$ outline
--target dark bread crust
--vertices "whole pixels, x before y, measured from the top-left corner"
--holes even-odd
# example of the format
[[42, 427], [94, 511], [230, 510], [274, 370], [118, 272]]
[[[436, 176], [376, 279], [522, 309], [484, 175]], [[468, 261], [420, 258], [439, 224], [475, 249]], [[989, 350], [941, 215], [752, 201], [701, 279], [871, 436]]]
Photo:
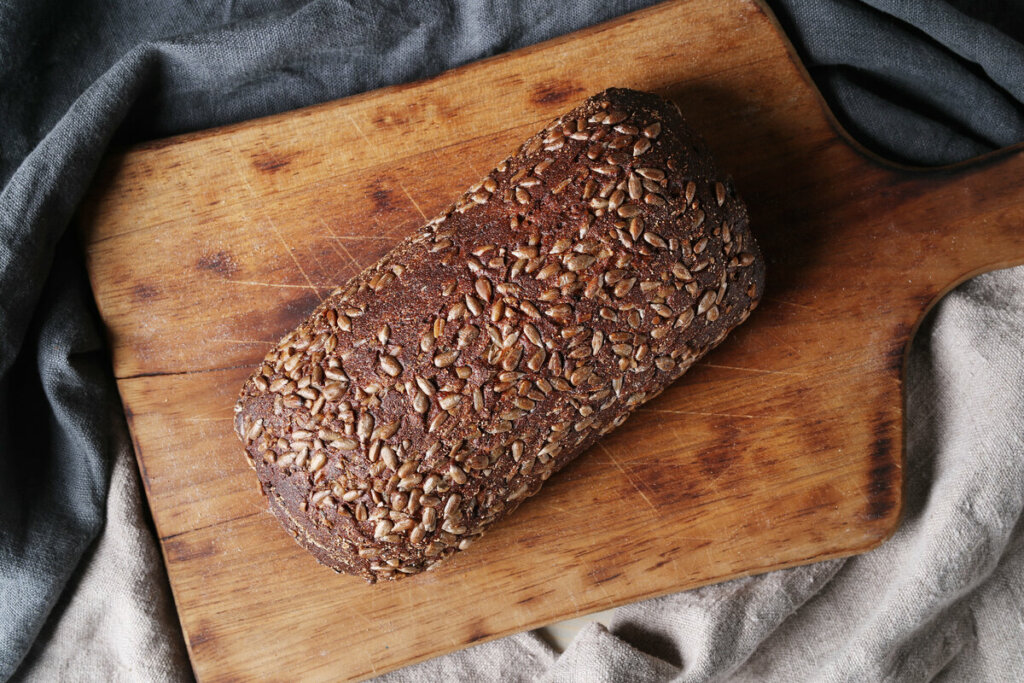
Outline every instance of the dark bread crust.
[[462, 547], [539, 490], [544, 481], [670, 383], [749, 315], [763, 292], [764, 262], [749, 229], [747, 211], [728, 180], [720, 177], [700, 138], [686, 125], [675, 105], [655, 95], [613, 88], [591, 98], [534, 136], [445, 212], [334, 293], [268, 354], [243, 388], [236, 410], [236, 426], [272, 510], [288, 531], [324, 565], [374, 581], [423, 571]]

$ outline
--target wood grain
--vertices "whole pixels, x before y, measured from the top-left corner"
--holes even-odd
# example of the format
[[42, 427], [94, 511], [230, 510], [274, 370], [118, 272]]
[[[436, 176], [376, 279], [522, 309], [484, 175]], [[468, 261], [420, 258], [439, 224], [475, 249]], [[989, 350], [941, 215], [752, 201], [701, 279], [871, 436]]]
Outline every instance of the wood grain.
[[[80, 218], [92, 285], [111, 340], [116, 375], [196, 674], [203, 680], [362, 678], [485, 640], [579, 614], [746, 574], [862, 552], [882, 542], [898, 525], [902, 476], [902, 365], [907, 344], [923, 311], [953, 284], [979, 271], [1024, 261], [1023, 156], [1006, 152], [967, 167], [926, 173], [879, 164], [838, 131], [762, 5], [746, 0], [694, 0], [660, 5], [543, 45], [477, 63], [432, 79], [234, 126], [147, 144], [112, 156]], [[231, 407], [244, 377], [274, 341], [300, 321], [326, 292], [363, 268], [484, 174], [517, 143], [586, 96], [613, 85], [652, 90], [675, 99], [735, 178], [768, 261], [767, 295], [759, 310], [716, 351], [561, 474], [469, 551], [422, 577], [372, 587], [320, 567], [285, 534], [266, 510], [231, 429]]]

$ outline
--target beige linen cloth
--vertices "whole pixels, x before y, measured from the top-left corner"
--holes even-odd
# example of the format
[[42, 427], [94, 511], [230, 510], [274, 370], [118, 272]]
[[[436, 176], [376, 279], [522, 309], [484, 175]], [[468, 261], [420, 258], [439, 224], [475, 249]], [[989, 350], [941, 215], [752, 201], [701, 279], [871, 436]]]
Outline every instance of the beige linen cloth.
[[[478, 646], [380, 677], [385, 681], [843, 681], [1024, 681], [1024, 318], [1024, 267], [983, 275], [959, 287], [942, 301], [915, 337], [907, 374], [906, 488], [904, 521], [892, 539], [871, 553], [728, 582], [619, 608], [608, 629], [596, 623], [584, 628], [562, 655], [531, 631]], [[138, 479], [130, 452], [121, 452], [114, 471], [105, 531], [80, 574], [69, 601], [58, 604], [60, 619], [51, 619], [18, 674], [26, 680], [177, 681], [192, 677], [155, 543], [142, 516]]]

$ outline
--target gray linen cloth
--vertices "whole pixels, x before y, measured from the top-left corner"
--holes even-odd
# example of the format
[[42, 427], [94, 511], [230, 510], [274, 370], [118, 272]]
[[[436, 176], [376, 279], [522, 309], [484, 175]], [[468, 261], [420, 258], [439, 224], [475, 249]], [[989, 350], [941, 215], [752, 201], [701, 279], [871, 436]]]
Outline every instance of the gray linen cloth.
[[[249, 118], [434, 74], [449, 67], [555, 36], [636, 8], [647, 1], [546, 3], [534, 0], [501, 3], [330, 1], [276, 3], [258, 0], [134, 3], [127, 0], [20, 0], [0, 5], [0, 429], [0, 677], [30, 680], [182, 680], [191, 675], [160, 560], [139, 492], [138, 477], [76, 245], [64, 232], [106, 146]], [[519, 634], [392, 673], [384, 680], [929, 680], [1024, 680], [1024, 440], [1024, 268], [981, 276], [948, 296], [920, 330], [908, 371], [907, 516], [892, 541], [866, 555], [752, 577], [619, 608], [609, 629], [590, 625], [560, 655], [534, 633]], [[778, 1], [772, 3], [816, 80], [844, 123], [868, 146], [894, 159], [927, 164], [948, 163], [1024, 139], [1024, 18], [1020, 2]]]

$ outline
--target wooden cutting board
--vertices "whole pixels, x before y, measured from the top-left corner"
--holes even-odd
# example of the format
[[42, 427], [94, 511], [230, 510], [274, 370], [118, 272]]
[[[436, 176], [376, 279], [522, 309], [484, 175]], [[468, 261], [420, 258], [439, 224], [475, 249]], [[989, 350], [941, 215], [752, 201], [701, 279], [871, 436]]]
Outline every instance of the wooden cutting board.
[[[477, 63], [431, 79], [252, 122], [143, 145], [112, 156], [80, 218], [93, 288], [112, 343], [115, 372], [196, 673], [202, 680], [361, 678], [555, 620], [729, 578], [870, 550], [895, 530], [900, 516], [902, 468], [902, 369], [905, 349], [924, 310], [954, 283], [980, 271], [1024, 261], [1023, 155], [1003, 152], [968, 165], [925, 173], [878, 163], [839, 131], [763, 5], [749, 0], [670, 2], [545, 44]], [[652, 90], [673, 98], [708, 141], [744, 196], [768, 262], [768, 288], [762, 307], [706, 360], [555, 478], [540, 493], [473, 547], [433, 573], [373, 587], [320, 567], [290, 539], [266, 510], [231, 427], [232, 406], [242, 381], [266, 350], [334, 287], [367, 265], [474, 182], [523, 139], [586, 96], [612, 85]]]

